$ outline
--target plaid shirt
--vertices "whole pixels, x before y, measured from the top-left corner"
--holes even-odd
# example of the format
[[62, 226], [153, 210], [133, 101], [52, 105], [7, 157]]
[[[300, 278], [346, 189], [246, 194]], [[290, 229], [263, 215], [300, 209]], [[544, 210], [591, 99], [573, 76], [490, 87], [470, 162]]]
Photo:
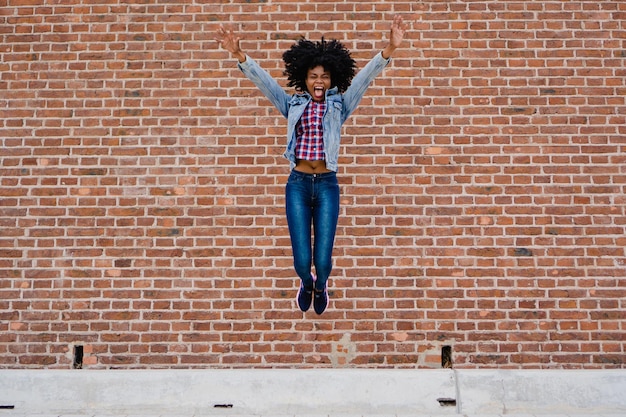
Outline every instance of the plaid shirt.
[[322, 121], [326, 106], [326, 102], [316, 102], [312, 100], [307, 106], [296, 128], [296, 143], [295, 154], [297, 159], [312, 161], [320, 160], [324, 160], [323, 129]]

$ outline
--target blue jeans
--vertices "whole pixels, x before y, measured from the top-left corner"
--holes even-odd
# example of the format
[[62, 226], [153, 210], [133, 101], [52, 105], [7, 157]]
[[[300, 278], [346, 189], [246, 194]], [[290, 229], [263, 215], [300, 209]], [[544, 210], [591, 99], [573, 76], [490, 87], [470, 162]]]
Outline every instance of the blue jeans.
[[[286, 187], [286, 212], [292, 247], [295, 271], [302, 281], [305, 287], [309, 289], [313, 287], [313, 280], [311, 274], [311, 265], [314, 264], [317, 277], [315, 286], [317, 290], [322, 290], [325, 286], [332, 269], [332, 253], [339, 212], [339, 188], [336, 173], [308, 174], [293, 170], [290, 175]], [[313, 250], [311, 246], [311, 229], [313, 225]]]

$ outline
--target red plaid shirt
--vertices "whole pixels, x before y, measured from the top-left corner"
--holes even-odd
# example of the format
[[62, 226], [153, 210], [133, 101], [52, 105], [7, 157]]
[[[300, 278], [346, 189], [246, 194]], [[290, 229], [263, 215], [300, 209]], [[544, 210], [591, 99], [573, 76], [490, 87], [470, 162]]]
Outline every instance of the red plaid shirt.
[[296, 127], [296, 142], [295, 155], [297, 159], [312, 161], [325, 159], [323, 141], [323, 128], [322, 121], [326, 106], [326, 102], [316, 102], [312, 100], [307, 106], [301, 118]]

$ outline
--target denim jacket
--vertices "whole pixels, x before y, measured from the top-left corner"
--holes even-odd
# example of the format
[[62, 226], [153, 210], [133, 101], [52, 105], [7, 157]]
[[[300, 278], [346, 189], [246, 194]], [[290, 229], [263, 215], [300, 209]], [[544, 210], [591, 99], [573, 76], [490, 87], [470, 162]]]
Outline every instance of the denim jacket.
[[[341, 126], [356, 108], [373, 79], [384, 69], [391, 59], [384, 59], [379, 52], [365, 67], [356, 74], [347, 90], [341, 95], [336, 87], [326, 90], [326, 110], [323, 117], [323, 137], [326, 166], [331, 171], [337, 171], [338, 165]], [[302, 115], [307, 105], [313, 99], [307, 91], [289, 96], [277, 82], [250, 57], [246, 55], [246, 61], [237, 65], [245, 76], [251, 80], [272, 103], [288, 121], [287, 134], [287, 148], [284, 155], [290, 162], [291, 168], [295, 167], [296, 126]]]

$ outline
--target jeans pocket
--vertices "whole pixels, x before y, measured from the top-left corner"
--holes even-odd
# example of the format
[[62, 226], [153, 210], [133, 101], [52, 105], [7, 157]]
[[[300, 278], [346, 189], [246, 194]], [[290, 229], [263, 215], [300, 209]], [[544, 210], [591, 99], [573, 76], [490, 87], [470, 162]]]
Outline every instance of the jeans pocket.
[[292, 171], [289, 177], [288, 178], [287, 184], [292, 184], [301, 183], [304, 179], [304, 177], [293, 171]]
[[338, 186], [338, 181], [336, 176], [334, 175], [330, 176], [328, 176], [321, 179], [320, 183], [321, 183], [326, 186]]

